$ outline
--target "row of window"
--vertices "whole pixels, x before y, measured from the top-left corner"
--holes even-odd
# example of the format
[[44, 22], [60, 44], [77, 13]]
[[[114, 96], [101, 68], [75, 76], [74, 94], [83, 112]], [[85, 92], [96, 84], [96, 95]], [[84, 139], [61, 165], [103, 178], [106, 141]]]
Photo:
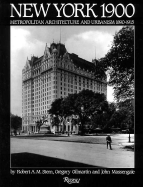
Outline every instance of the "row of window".
[[[41, 91], [45, 92], [49, 91], [53, 88], [53, 89], [57, 89], [57, 86], [53, 86], [52, 88], [50, 87], [46, 88], [48, 89], [44, 89]], [[66, 86], [64, 87], [69, 86], [67, 88], [71, 87], [72, 88], [73, 88], [73, 85], [68, 84], [68, 86], [65, 82], [64, 85], [61, 83], [61, 86]], [[36, 91], [41, 90], [39, 89], [41, 88], [37, 89], [39, 88], [35, 89], [36, 93], [35, 91], [32, 95], [33, 95], [36, 94], [34, 95], [40, 94], [40, 91], [39, 92]], [[32, 94], [24, 94], [24, 98], [31, 97], [31, 95]], [[93, 89], [93, 86], [91, 86], [87, 85], [87, 86], [88, 90], [89, 88], [92, 89]], [[104, 88], [101, 87], [101, 90], [106, 90], [106, 87]], [[63, 88], [65, 91], [66, 88], [61, 87], [61, 91]], [[100, 88], [98, 85], [97, 90], [100, 90]], [[83, 90], [86, 86], [86, 85], [83, 85], [83, 86]], [[77, 89], [78, 87], [76, 86], [74, 86], [75, 89]], [[81, 87], [79, 87], [79, 89], [80, 91], [81, 89]], [[82, 86], [80, 83], [79, 86], [81, 86]], [[95, 90], [95, 87], [94, 88]]]
[[[31, 95], [33, 95], [32, 99], [34, 99], [34, 100], [39, 98], [42, 97], [49, 95], [50, 97], [51, 93], [58, 93], [57, 92], [57, 90], [53, 90], [52, 92], [50, 90], [50, 92], [46, 92], [46, 88], [44, 93], [44, 89], [43, 92], [43, 94], [42, 94], [39, 92], [34, 93]], [[65, 88], [61, 87], [61, 91], [64, 90], [65, 91], [69, 91], [73, 92], [73, 87], [71, 84], [71, 88], [67, 87]], [[24, 102], [31, 101], [31, 97], [27, 97], [26, 94], [23, 98], [23, 100]], [[81, 88], [81, 87], [74, 86], [74, 89], [77, 90], [77, 88], [80, 92], [82, 89], [85, 89], [85, 87]], [[101, 93], [102, 91], [106, 92], [106, 88], [102, 88], [104, 89], [101, 89]], [[91, 90], [93, 90], [93, 87], [90, 87]], [[53, 88], [58, 88], [56, 86]], [[99, 89], [96, 90], [99, 91]], [[89, 88], [88, 86], [87, 88]], [[48, 91], [48, 87], [47, 90]], [[94, 89], [95, 91], [95, 88]], [[48, 97], [47, 98], [48, 100]]]
[[[57, 84], [57, 81], [50, 82], [48, 83], [45, 79], [45, 84], [41, 85], [41, 87], [40, 84], [39, 82], [39, 88], [38, 85], [37, 83], [34, 87], [33, 85], [33, 89], [36, 88], [34, 89], [38, 90], [38, 87], [40, 91], [42, 85], [42, 88], [43, 86], [43, 88], [47, 86], [51, 86], [51, 84]], [[102, 84], [94, 82], [95, 81], [85, 81], [87, 82], [83, 81], [81, 83], [80, 79], [78, 82], [80, 86], [83, 82], [83, 85], [92, 85], [90, 86], [98, 84], [97, 85], [97, 87], [101, 87], [100, 86], [102, 87]], [[64, 81], [65, 83], [64, 84], [66, 87], [66, 82], [70, 83], [70, 81], [73, 85], [73, 81], [71, 79], [71, 82], [68, 78], [68, 82], [65, 78]], [[74, 84], [76, 84], [77, 86], [77, 81], [76, 78]], [[29, 89], [28, 91], [27, 89], [28, 93], [29, 93], [31, 89]], [[26, 89], [25, 87], [23, 90], [24, 91], [26, 91]], [[63, 82], [62, 83], [62, 78], [61, 81], [61, 86]]]
[[[68, 74], [66, 75], [64, 71], [61, 71], [61, 80], [66, 79], [66, 78], [69, 79], [73, 80], [73, 78], [76, 82], [78, 79], [80, 83], [82, 80], [84, 84], [85, 81], [89, 82], [93, 82], [94, 84], [94, 81], [92, 80], [90, 80], [86, 78], [81, 77], [76, 75]], [[47, 74], [42, 77], [38, 79], [34, 80], [34, 84], [42, 82], [41, 81], [42, 79], [44, 84], [45, 83], [47, 82], [48, 79], [48, 81], [51, 80], [52, 76], [50, 75], [53, 75], [53, 78], [54, 80], [57, 79], [57, 74], [49, 73], [51, 74]], [[27, 84], [28, 86], [28, 83]]]
[[[39, 98], [42, 97], [49, 95], [49, 97], [47, 97], [47, 99], [51, 98], [51, 92], [48, 92], [47, 93], [45, 88], [45, 93], [43, 93], [41, 96], [40, 92], [36, 92], [35, 94], [35, 98], [34, 96], [34, 92], [33, 94], [33, 98], [34, 100]], [[65, 88], [61, 87], [61, 90], [67, 91], [69, 91], [73, 92], [73, 87], [71, 84], [71, 90], [68, 86], [68, 88]], [[74, 86], [75, 92], [78, 88], [80, 92], [82, 89], [81, 87], [77, 88], [77, 86]], [[32, 100], [30, 99], [32, 98], [27, 98], [22, 100], [25, 102]], [[57, 90], [53, 90], [53, 93], [57, 93]], [[89, 87], [92, 89], [93, 89], [93, 87]], [[55, 86], [54, 88], [56, 88]], [[83, 89], [85, 89], [84, 87]], [[44, 90], [42, 91], [44, 92]], [[97, 91], [99, 91], [98, 89]], [[62, 91], [61, 92], [62, 95]], [[46, 100], [46, 96], [45, 98]], [[42, 99], [44, 100], [44, 98]], [[48, 88], [47, 90], [48, 91]], [[102, 89], [101, 90], [102, 92]], [[104, 92], [104, 89], [103, 90]]]

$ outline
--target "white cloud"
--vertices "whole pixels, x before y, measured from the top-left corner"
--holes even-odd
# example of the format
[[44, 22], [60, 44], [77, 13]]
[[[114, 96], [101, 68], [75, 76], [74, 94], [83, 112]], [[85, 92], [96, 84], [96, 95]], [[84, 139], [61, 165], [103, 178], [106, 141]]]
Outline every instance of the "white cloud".
[[[19, 113], [19, 109], [20, 110], [22, 109], [18, 107], [21, 106], [22, 100], [22, 70], [25, 65], [27, 57], [30, 59], [32, 54], [39, 57], [43, 55], [45, 46], [45, 43], [42, 42], [36, 39], [34, 39], [32, 38], [32, 34], [28, 31], [24, 29], [19, 28], [11, 27], [11, 108], [12, 106], [11, 110], [15, 113]], [[17, 102], [21, 104], [18, 106]]]
[[11, 27], [11, 51], [14, 52], [17, 50], [21, 50], [19, 49], [26, 47], [27, 43], [27, 37], [30, 36], [30, 32], [26, 30], [22, 29], [17, 29], [13, 27]]
[[95, 58], [95, 54], [96, 52], [96, 57], [97, 59], [103, 57], [108, 51], [111, 45], [112, 39], [113, 41], [113, 36], [110, 34], [106, 32], [100, 31], [88, 31], [75, 35], [71, 36], [66, 42], [66, 45], [69, 52], [78, 53], [81, 58], [84, 58], [90, 61], [94, 58]]

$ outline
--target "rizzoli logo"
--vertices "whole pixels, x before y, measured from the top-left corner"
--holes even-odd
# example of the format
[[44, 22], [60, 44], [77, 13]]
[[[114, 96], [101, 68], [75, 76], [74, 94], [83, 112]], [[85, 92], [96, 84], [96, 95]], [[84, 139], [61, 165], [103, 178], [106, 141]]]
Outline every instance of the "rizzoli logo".
[[79, 183], [80, 179], [72, 178], [65, 177], [63, 178], [65, 183], [66, 181], [68, 184]]

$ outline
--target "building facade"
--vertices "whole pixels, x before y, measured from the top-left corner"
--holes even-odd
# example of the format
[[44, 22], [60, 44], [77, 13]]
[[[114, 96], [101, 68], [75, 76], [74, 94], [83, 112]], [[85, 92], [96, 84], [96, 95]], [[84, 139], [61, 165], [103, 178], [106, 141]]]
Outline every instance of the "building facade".
[[95, 92], [104, 93], [107, 98], [107, 83], [106, 79], [96, 81], [94, 76], [96, 61], [89, 62], [79, 57], [75, 54], [71, 54], [67, 52], [65, 45], [60, 43], [52, 43], [49, 48], [46, 43], [44, 55], [39, 58], [34, 56], [33, 55], [29, 61], [27, 57], [26, 64], [22, 71], [22, 131], [30, 131], [37, 132], [38, 130], [35, 122], [43, 118], [47, 118], [47, 125], [50, 125], [50, 120], [48, 116], [48, 111], [50, 108], [52, 102], [56, 99], [62, 97], [64, 98], [70, 94], [77, 92], [78, 93], [84, 89], [88, 89]]

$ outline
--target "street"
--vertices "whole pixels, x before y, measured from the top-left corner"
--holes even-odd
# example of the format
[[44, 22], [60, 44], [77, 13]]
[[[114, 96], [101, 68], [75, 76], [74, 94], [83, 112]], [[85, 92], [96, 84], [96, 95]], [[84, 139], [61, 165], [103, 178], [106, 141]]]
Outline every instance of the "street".
[[[28, 154], [32, 156], [34, 160], [34, 155], [38, 156], [44, 156], [45, 162], [46, 164], [42, 163], [41, 167], [58, 167], [58, 166], [62, 167], [62, 163], [67, 162], [63, 167], [71, 167], [77, 166], [74, 163], [81, 163], [77, 165], [78, 166], [89, 167], [94, 167], [117, 168], [134, 168], [134, 151], [127, 151], [126, 149], [122, 149], [120, 145], [123, 143], [127, 142], [127, 135], [116, 135], [112, 137], [113, 142], [112, 146], [113, 150], [106, 149], [105, 137], [87, 137], [89, 136], [82, 137], [76, 136], [78, 137], [51, 137], [37, 138], [39, 139], [33, 138], [26, 138], [28, 139], [20, 138], [11, 138], [11, 155], [12, 153], [11, 162], [11, 166], [18, 167], [24, 167], [25, 161], [21, 162], [23, 157]], [[82, 139], [88, 142], [87, 140], [98, 140], [98, 143], [85, 143], [73, 142], [72, 139], [78, 139], [76, 138]], [[26, 160], [26, 166], [34, 166], [36, 167], [41, 165], [37, 165], [39, 161], [30, 164], [30, 160]], [[20, 154], [24, 156], [20, 158]], [[59, 161], [61, 161], [61, 165], [59, 165]], [[19, 163], [17, 162], [19, 158]], [[52, 163], [50, 163], [52, 159]], [[133, 136], [132, 139], [133, 141]], [[32, 162], [32, 157], [31, 160]]]

